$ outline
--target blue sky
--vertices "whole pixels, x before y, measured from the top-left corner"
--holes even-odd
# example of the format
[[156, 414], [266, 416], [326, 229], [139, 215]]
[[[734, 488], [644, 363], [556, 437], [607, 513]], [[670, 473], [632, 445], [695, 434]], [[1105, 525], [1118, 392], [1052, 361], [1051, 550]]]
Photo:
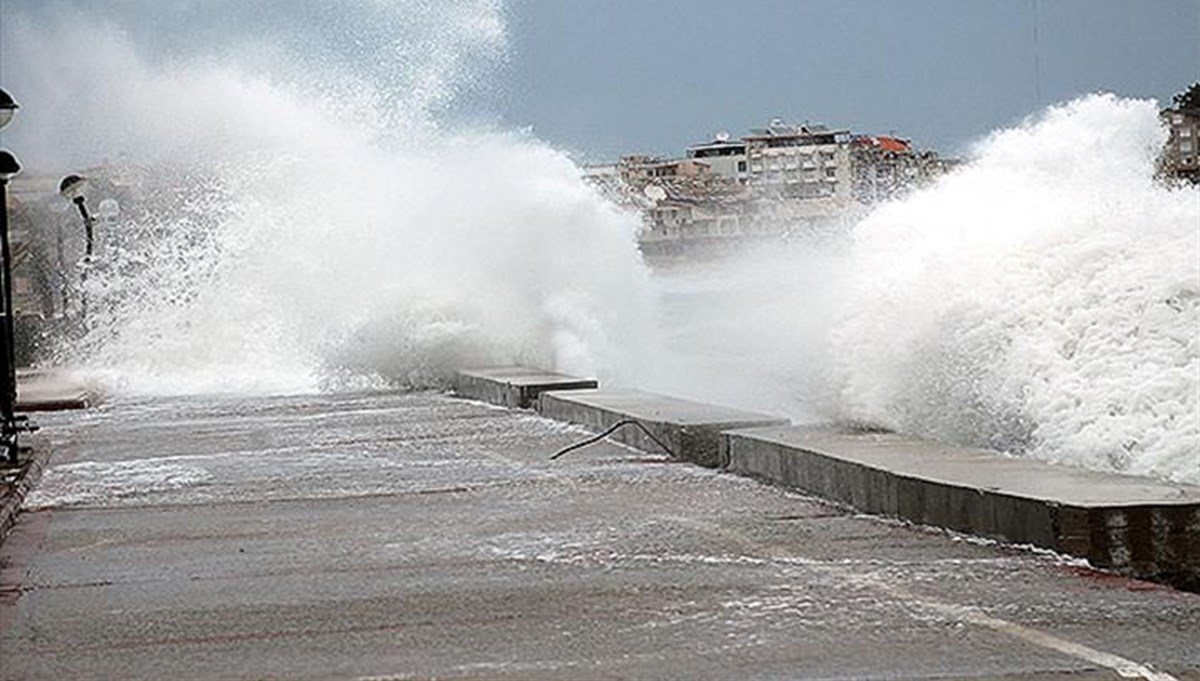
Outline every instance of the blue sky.
[[799, 0], [516, 0], [508, 8], [511, 47], [501, 110], [508, 123], [531, 126], [536, 134], [589, 160], [612, 157], [624, 151], [673, 153], [722, 129], [738, 134], [775, 116], [792, 121], [808, 120], [875, 133], [893, 132], [950, 153], [997, 127], [1012, 124], [1046, 105], [1096, 91], [1165, 99], [1200, 77], [1200, 3], [1195, 0], [849, 0], [814, 2]]

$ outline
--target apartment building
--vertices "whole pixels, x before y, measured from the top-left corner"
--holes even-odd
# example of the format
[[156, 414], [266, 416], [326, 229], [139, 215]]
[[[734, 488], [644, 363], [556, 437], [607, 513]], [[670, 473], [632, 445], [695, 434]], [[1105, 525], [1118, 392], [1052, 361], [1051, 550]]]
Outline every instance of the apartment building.
[[637, 208], [646, 224], [640, 241], [645, 252], [669, 253], [687, 249], [688, 244], [708, 245], [748, 238], [783, 237], [808, 231], [838, 228], [875, 202], [890, 199], [911, 188], [932, 180], [943, 173], [948, 165], [933, 152], [915, 152], [910, 141], [892, 136], [852, 135], [849, 130], [808, 123], [793, 125], [774, 118], [766, 127], [753, 129], [737, 141], [720, 132], [710, 141], [689, 146], [684, 158], [666, 159], [644, 155], [627, 155], [614, 165], [593, 168], [586, 174], [596, 187], [624, 206]]
[[788, 125], [775, 118], [767, 128], [751, 129], [750, 134], [744, 137], [748, 167], [747, 183], [760, 198], [791, 200], [807, 200], [822, 199], [845, 206], [851, 195], [850, 188], [851, 172], [848, 146], [850, 131], [845, 129], [833, 130], [821, 125]]
[[1161, 115], [1169, 130], [1169, 136], [1162, 158], [1164, 174], [1189, 180], [1194, 183], [1200, 183], [1200, 108], [1179, 107], [1164, 110]]

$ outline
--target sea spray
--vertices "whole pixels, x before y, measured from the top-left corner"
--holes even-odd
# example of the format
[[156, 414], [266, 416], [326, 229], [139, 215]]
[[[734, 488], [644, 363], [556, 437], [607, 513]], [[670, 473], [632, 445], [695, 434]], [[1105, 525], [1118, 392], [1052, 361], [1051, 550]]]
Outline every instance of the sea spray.
[[978, 146], [973, 161], [934, 187], [879, 209], [855, 228], [842, 297], [842, 314], [831, 330], [834, 347], [833, 379], [839, 387], [842, 418], [948, 440], [988, 446], [1057, 462], [1200, 483], [1200, 194], [1195, 187], [1170, 186], [1154, 178], [1155, 161], [1165, 139], [1155, 103], [1095, 94], [1054, 108], [1014, 129], [997, 132]]
[[782, 414], [802, 423], [837, 422], [879, 427], [1079, 466], [1200, 483], [1200, 191], [1156, 179], [1156, 160], [1165, 138], [1155, 103], [1097, 94], [1054, 107], [1012, 129], [998, 131], [977, 145], [966, 164], [930, 187], [881, 206], [840, 237], [807, 238], [798, 230], [790, 240], [715, 263], [664, 268], [655, 273], [670, 350], [646, 382], [665, 392]]
[[830, 330], [843, 305], [840, 298], [847, 266], [847, 236], [814, 239], [800, 234], [792, 240], [756, 247], [748, 246], [724, 258], [656, 267], [653, 279], [664, 324], [663, 335], [668, 351], [655, 362], [655, 371], [641, 377], [640, 384], [646, 388], [700, 400], [782, 415], [804, 424], [835, 420], [838, 394], [830, 374], [833, 352]]
[[6, 82], [26, 114], [5, 134], [28, 167], [75, 171], [102, 161], [129, 192], [121, 216], [100, 231], [102, 256], [90, 266], [88, 333], [71, 345], [74, 360], [105, 376], [119, 394], [306, 391], [376, 385], [435, 386], [458, 364], [516, 362], [580, 372], [706, 400], [765, 409], [808, 421], [833, 419], [892, 428], [1079, 465], [1200, 482], [1200, 235], [1200, 194], [1154, 181], [1154, 160], [1163, 139], [1154, 104], [1098, 95], [1067, 104], [982, 142], [968, 165], [929, 189], [880, 208], [843, 239], [792, 245], [706, 269], [650, 275], [635, 252], [636, 221], [595, 196], [566, 157], [525, 134], [450, 123], [456, 93], [486, 84], [505, 52], [503, 8], [488, 0], [432, 3], [365, 0], [171, 4], [145, 0], [101, 4], [60, 0], [8, 8], [1, 30]]
[[[115, 393], [286, 392], [384, 385], [415, 387], [443, 385], [449, 372], [463, 365], [515, 362], [611, 378], [635, 376], [644, 356], [629, 348], [653, 349], [654, 320], [645, 268], [636, 250], [637, 219], [609, 204], [580, 179], [579, 170], [567, 157], [524, 133], [447, 123], [442, 114], [458, 89], [485, 77], [503, 51], [503, 21], [498, 3], [346, 2], [339, 3], [337, 21], [247, 33], [232, 21], [206, 51], [186, 24], [174, 27], [182, 42], [165, 53], [152, 50], [154, 17], [170, 25], [175, 11], [147, 2], [135, 17], [116, 5], [101, 21], [82, 3], [75, 14], [18, 13], [5, 27], [6, 67], [11, 62], [30, 122], [24, 131], [25, 156], [50, 164], [106, 162], [94, 172], [124, 188], [124, 213], [101, 237], [104, 254], [89, 266], [85, 331], [70, 343], [68, 358], [105, 378]], [[297, 13], [326, 12], [325, 3], [299, 3]], [[240, 17], [238, 3], [215, 3]]]

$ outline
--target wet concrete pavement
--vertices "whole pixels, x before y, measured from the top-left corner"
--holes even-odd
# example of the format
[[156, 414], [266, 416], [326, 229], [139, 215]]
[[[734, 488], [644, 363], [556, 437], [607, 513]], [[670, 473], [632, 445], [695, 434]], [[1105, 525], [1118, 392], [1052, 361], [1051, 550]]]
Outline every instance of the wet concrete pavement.
[[248, 400], [218, 399], [132, 404], [39, 417], [56, 453], [14, 530], [0, 548], [0, 678], [847, 678], [1200, 678], [1200, 596], [1093, 572], [1053, 557], [850, 514], [818, 501], [727, 474], [603, 443], [548, 462], [553, 451], [591, 435], [563, 424], [436, 394], [376, 394]]

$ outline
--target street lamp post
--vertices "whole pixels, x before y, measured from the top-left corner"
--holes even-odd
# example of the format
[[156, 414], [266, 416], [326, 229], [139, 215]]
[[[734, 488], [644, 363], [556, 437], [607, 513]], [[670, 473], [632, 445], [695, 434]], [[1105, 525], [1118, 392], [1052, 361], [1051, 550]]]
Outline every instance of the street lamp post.
[[[0, 148], [0, 261], [0, 305], [4, 306], [0, 320], [0, 444], [9, 463], [17, 464], [19, 449], [18, 437], [20, 432], [28, 430], [27, 422], [16, 416], [17, 391], [15, 359], [12, 260], [9, 235], [7, 186], [9, 179], [20, 171], [20, 165], [14, 155]], [[0, 88], [0, 131], [10, 123], [18, 106], [8, 93]]]
[[94, 246], [94, 229], [95, 219], [88, 211], [83, 193], [87, 186], [87, 179], [78, 175], [68, 175], [60, 182], [59, 189], [60, 194], [76, 205], [85, 225], [86, 241], [85, 256], [90, 260], [93, 254]]
[[83, 193], [88, 183], [86, 178], [76, 175], [68, 175], [60, 182], [59, 191], [62, 196], [72, 202], [77, 208], [84, 222], [86, 239], [84, 267], [80, 274], [80, 308], [81, 318], [86, 324], [87, 312], [87, 298], [86, 291], [87, 269], [90, 265], [94, 250], [94, 229], [95, 219], [88, 211]]

